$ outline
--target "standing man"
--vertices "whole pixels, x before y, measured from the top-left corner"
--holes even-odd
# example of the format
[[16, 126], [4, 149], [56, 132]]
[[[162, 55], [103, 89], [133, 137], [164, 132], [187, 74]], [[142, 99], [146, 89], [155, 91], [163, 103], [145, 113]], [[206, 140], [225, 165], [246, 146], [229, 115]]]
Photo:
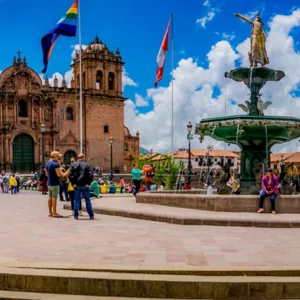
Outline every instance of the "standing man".
[[71, 164], [70, 172], [68, 177], [70, 181], [74, 188], [75, 203], [74, 204], [74, 218], [78, 220], [79, 212], [79, 208], [82, 196], [84, 197], [86, 205], [86, 209], [89, 215], [90, 219], [94, 219], [94, 215], [90, 198], [90, 192], [89, 187], [93, 180], [93, 176], [91, 168], [89, 164], [84, 161], [85, 155], [79, 153], [77, 162]]
[[135, 197], [138, 192], [139, 192], [140, 188], [141, 179], [142, 171], [136, 167], [136, 164], [133, 164], [133, 168], [131, 172], [132, 176], [132, 180], [135, 186], [135, 188], [133, 194]]
[[68, 174], [61, 171], [59, 160], [62, 156], [58, 151], [54, 151], [52, 152], [51, 153], [51, 159], [47, 162], [46, 167], [46, 174], [48, 178], [48, 189], [49, 197], [48, 201], [49, 217], [61, 218], [62, 216], [57, 213], [57, 198], [59, 193], [60, 183], [60, 177], [64, 177]]

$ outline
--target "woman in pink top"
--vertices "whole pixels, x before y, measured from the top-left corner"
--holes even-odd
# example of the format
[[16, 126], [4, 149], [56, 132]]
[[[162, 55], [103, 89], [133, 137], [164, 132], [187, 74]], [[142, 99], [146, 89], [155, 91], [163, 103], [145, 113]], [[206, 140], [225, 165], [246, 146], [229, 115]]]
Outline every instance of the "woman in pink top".
[[272, 168], [268, 168], [264, 177], [263, 175], [262, 182], [262, 191], [260, 197], [260, 203], [258, 213], [262, 213], [264, 210], [264, 199], [267, 197], [271, 198], [270, 199], [272, 211], [273, 214], [276, 214], [275, 205], [275, 201], [276, 197], [278, 194], [278, 180], [277, 176], [273, 174]]
[[123, 176], [121, 176], [120, 179], [120, 184], [119, 182], [120, 186], [120, 193], [123, 193], [123, 189], [125, 188], [125, 182], [123, 178]]

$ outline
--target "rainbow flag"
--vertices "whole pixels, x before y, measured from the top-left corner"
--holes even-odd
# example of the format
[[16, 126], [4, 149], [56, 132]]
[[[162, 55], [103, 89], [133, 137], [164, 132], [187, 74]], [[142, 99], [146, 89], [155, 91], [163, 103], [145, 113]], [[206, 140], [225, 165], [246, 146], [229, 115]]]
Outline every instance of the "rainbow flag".
[[72, 6], [64, 16], [60, 20], [53, 29], [48, 32], [42, 39], [41, 41], [43, 53], [43, 57], [44, 67], [42, 73], [46, 73], [49, 60], [55, 43], [60, 35], [72, 37], [70, 36], [76, 36], [77, 23], [78, 9], [78, 0], [76, 0]]

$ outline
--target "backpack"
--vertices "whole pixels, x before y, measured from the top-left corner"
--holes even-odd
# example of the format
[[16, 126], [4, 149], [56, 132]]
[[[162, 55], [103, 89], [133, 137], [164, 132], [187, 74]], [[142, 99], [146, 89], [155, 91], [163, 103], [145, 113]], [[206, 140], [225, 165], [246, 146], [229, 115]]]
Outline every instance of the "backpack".
[[154, 177], [154, 172], [153, 171], [151, 172], [146, 173], [147, 175], [147, 177]]
[[8, 178], [6, 177], [3, 178], [3, 182], [4, 184], [8, 183]]

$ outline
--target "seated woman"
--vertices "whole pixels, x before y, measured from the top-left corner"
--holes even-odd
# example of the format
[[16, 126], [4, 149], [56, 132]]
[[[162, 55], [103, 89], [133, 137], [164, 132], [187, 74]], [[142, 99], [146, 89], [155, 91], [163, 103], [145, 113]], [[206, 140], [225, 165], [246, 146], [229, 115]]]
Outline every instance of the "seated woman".
[[90, 197], [97, 197], [98, 199], [100, 192], [100, 188], [97, 181], [93, 181], [90, 186], [89, 188], [90, 190]]
[[264, 199], [269, 196], [271, 202], [272, 214], [276, 214], [276, 211], [275, 200], [278, 194], [278, 180], [277, 176], [273, 174], [272, 168], [268, 168], [264, 177], [263, 175], [262, 182], [262, 191], [260, 197], [260, 201], [258, 213], [262, 213], [264, 210]]

